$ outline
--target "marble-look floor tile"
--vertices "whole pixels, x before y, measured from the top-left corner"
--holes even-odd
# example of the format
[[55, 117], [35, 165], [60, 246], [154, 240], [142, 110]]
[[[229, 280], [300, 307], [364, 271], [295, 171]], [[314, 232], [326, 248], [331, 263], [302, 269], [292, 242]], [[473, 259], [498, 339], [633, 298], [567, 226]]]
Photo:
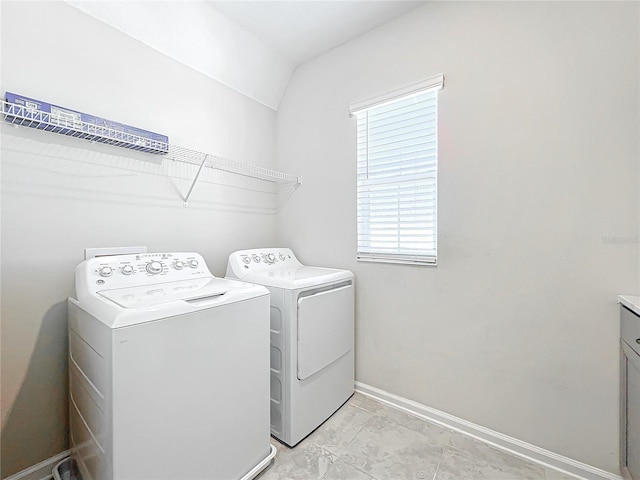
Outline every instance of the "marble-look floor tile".
[[365, 395], [356, 392], [351, 401], [352, 404], [358, 406], [371, 412], [394, 420], [401, 425], [424, 434], [433, 440], [433, 444], [439, 444], [446, 445], [452, 431], [427, 420], [379, 402]]
[[336, 412], [322, 425], [306, 439], [321, 446], [335, 455], [341, 455], [355, 436], [366, 423], [373, 417], [373, 413], [348, 403]]
[[517, 457], [511, 456], [503, 452], [498, 452], [495, 459], [480, 465], [476, 470], [479, 474], [479, 478], [485, 480], [545, 480], [545, 473], [544, 468], [538, 465], [528, 462]]
[[458, 433], [453, 432], [450, 438], [448, 450], [457, 452], [473, 464], [473, 473], [471, 478], [494, 480], [545, 480], [545, 472], [543, 467], [502, 451], [482, 442]]
[[477, 462], [471, 457], [459, 451], [449, 447], [446, 447], [443, 453], [443, 455], [436, 474], [434, 480], [473, 480], [477, 478], [475, 474], [475, 469]]
[[577, 477], [554, 470], [555, 469], [546, 468], [545, 471], [545, 479], [548, 480], [576, 480]]
[[378, 480], [364, 472], [349, 464], [339, 459], [331, 465], [326, 474], [323, 480]]
[[456, 432], [452, 432], [449, 438], [448, 444], [455, 449], [477, 459], [481, 460], [487, 458], [492, 458], [496, 449], [485, 443], [463, 434]]
[[426, 436], [433, 445], [447, 445], [450, 437], [453, 432], [450, 430], [428, 421], [400, 410], [380, 403], [376, 414], [388, 419], [395, 421], [399, 424]]
[[497, 450], [489, 455], [476, 456], [472, 453], [458, 450], [448, 446], [444, 453], [436, 475], [434, 480], [545, 480], [545, 472], [542, 467], [531, 463]]
[[270, 467], [257, 478], [264, 480], [575, 480], [575, 477], [528, 462], [473, 438], [456, 432], [383, 404], [357, 392], [344, 406], [299, 445], [292, 449], [274, 439], [272, 441], [278, 451]]
[[299, 444], [293, 449], [287, 447], [281, 444], [277, 447], [278, 451], [271, 466], [266, 469], [257, 479], [262, 480], [322, 480], [336, 458], [333, 454], [314, 443], [306, 441]]
[[353, 396], [349, 399], [348, 403], [359, 407], [369, 411], [375, 413], [379, 410], [382, 404], [368, 396], [358, 392], [355, 392]]
[[444, 447], [434, 446], [427, 437], [392, 420], [376, 415], [366, 424], [354, 438], [341, 459], [379, 480], [389, 479], [398, 480], [431, 480], [434, 476], [441, 458]]

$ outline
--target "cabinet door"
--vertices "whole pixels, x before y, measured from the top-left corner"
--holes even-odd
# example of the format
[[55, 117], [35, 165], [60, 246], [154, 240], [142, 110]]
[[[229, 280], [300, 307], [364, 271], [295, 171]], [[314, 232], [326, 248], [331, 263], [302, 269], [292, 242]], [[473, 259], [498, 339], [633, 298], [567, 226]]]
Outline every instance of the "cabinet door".
[[634, 480], [640, 480], [640, 357], [630, 349], [624, 353], [627, 355], [627, 400], [626, 404], [627, 408], [626, 443], [626, 449], [627, 467], [631, 475]]

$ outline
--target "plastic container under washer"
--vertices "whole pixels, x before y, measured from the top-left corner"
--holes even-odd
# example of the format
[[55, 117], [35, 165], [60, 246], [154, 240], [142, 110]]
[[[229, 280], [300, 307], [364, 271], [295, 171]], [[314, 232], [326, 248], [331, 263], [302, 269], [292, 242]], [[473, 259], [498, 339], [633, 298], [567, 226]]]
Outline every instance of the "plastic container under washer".
[[[55, 465], [52, 472], [54, 480], [83, 480], [83, 478], [77, 467], [74, 459], [68, 457]], [[241, 480], [249, 480], [255, 477], [260, 472], [266, 468], [275, 456], [277, 451], [276, 446], [270, 445], [270, 455], [244, 476]]]
[[75, 460], [69, 457], [67, 457], [61, 461], [56, 464], [52, 472], [54, 480], [83, 480], [83, 479], [77, 467]]
[[[75, 460], [69, 457], [67, 457], [54, 466], [52, 473], [54, 480], [84, 480], [80, 472], [77, 467]], [[270, 455], [257, 465], [243, 477], [239, 480], [249, 480], [254, 478], [258, 473], [267, 468], [278, 451], [275, 446], [271, 444], [270, 449]]]

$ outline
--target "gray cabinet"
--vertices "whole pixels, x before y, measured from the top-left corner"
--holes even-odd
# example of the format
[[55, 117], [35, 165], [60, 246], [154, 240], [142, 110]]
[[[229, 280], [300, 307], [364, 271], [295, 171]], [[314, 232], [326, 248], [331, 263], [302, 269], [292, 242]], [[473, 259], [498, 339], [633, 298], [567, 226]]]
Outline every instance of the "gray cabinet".
[[624, 477], [635, 480], [640, 480], [640, 317], [625, 307], [621, 307], [621, 446], [620, 450], [621, 462], [621, 469]]

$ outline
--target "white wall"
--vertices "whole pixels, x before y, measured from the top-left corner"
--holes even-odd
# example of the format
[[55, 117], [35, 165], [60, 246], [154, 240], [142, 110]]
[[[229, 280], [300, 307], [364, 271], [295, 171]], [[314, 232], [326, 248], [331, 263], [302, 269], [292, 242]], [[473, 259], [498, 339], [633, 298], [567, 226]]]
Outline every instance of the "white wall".
[[[215, 274], [224, 275], [228, 253], [236, 249], [275, 243], [275, 194], [266, 184], [208, 171], [195, 189], [188, 209], [182, 206], [182, 198], [196, 169], [147, 155], [39, 131], [2, 124], [2, 191], [1, 220], [2, 268], [2, 478], [67, 449], [66, 298], [73, 294], [74, 267], [83, 259], [83, 248], [92, 246], [147, 245], [151, 251], [197, 251], [203, 254]], [[168, 135], [173, 143], [249, 163], [273, 168], [275, 147], [275, 112], [156, 51], [62, 2], [2, 2], [2, 57], [1, 92], [10, 91]]]
[[295, 66], [291, 61], [219, 12], [207, 1], [198, 0], [180, 1], [107, 1], [67, 0], [68, 4], [112, 26], [143, 43], [247, 96], [276, 110]]
[[[618, 472], [618, 312], [616, 294], [639, 292], [639, 93], [638, 2], [431, 2], [297, 69], [277, 113], [278, 168], [302, 174], [305, 184], [278, 217], [279, 243], [292, 246], [303, 262], [352, 269], [357, 277], [356, 379], [610, 472]], [[347, 117], [349, 104], [439, 73], [445, 73], [445, 89], [440, 93], [439, 230], [439, 266], [432, 268], [355, 262], [355, 119]]]

